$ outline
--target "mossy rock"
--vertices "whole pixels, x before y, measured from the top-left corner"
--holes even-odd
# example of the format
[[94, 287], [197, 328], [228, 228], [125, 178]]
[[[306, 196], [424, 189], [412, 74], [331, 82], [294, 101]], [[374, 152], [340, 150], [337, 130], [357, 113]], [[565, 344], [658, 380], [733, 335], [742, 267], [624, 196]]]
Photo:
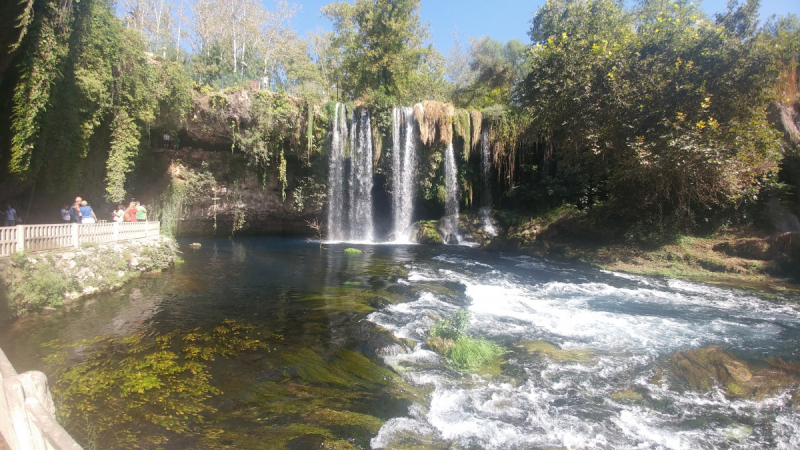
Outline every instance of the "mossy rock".
[[439, 337], [433, 337], [428, 339], [426, 343], [429, 348], [434, 351], [445, 356], [449, 350], [455, 345], [455, 341], [450, 339], [446, 339]]
[[740, 398], [760, 400], [774, 396], [793, 386], [797, 386], [800, 381], [796, 375], [780, 368], [766, 369], [755, 367], [725, 352], [723, 346], [710, 346], [704, 348], [678, 351], [662, 363], [656, 371], [670, 380], [670, 386], [678, 390], [689, 390], [701, 392], [709, 392], [718, 386], [724, 388], [727, 398]]
[[344, 254], [349, 255], [359, 255], [363, 253], [361, 250], [353, 248], [347, 248], [344, 250]]
[[486, 247], [489, 251], [506, 252], [515, 252], [522, 246], [523, 242], [520, 238], [507, 238], [499, 236], [492, 239]]
[[535, 340], [524, 340], [514, 346], [521, 349], [529, 354], [542, 357], [546, 357], [556, 362], [570, 362], [589, 363], [593, 361], [594, 357], [594, 351], [586, 349], [572, 350], [567, 350], [561, 349], [556, 346], [545, 341]]
[[611, 394], [610, 399], [621, 402], [634, 402], [641, 401], [644, 397], [639, 393], [630, 389], [625, 390], [616, 391]]
[[427, 222], [420, 222], [414, 225], [410, 240], [415, 243], [431, 245], [440, 245], [444, 243], [443, 239], [439, 233], [437, 225], [432, 220]]

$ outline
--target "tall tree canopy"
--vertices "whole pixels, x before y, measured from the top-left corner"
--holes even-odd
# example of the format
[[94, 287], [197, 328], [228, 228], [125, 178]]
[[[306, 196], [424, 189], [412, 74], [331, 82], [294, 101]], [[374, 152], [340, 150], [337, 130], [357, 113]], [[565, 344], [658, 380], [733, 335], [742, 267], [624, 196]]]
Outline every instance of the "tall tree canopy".
[[419, 16], [420, 0], [358, 0], [353, 4], [338, 1], [322, 8], [323, 15], [332, 21], [335, 33], [333, 44], [341, 53], [342, 88], [356, 98], [366, 92], [380, 90], [398, 99], [419, 100], [426, 97], [424, 91], [431, 89], [439, 92], [427, 92], [431, 96], [442, 95], [439, 85], [443, 79], [443, 57], [431, 46], [423, 46], [428, 36], [428, 25], [421, 22]]

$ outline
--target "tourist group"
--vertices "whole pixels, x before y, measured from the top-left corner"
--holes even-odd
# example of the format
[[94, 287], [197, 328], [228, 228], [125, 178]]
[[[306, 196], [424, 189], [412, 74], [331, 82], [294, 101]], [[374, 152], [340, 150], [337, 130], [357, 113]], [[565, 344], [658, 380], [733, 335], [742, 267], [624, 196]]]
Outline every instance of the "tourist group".
[[[61, 211], [62, 219], [64, 223], [78, 223], [89, 224], [98, 222], [97, 216], [88, 202], [77, 196], [72, 206], [65, 204]], [[126, 209], [121, 203], [112, 213], [111, 217], [114, 222], [132, 222], [147, 221], [147, 211], [145, 206], [136, 201], [131, 201]]]

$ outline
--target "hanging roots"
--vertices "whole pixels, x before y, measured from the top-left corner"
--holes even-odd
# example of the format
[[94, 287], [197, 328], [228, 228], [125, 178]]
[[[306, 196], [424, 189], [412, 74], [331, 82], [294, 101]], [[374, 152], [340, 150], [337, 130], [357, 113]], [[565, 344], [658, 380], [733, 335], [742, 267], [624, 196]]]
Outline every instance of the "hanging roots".
[[476, 110], [472, 110], [470, 113], [472, 124], [472, 148], [474, 151], [480, 142], [482, 122], [482, 115], [480, 111]]
[[452, 127], [454, 112], [454, 108], [452, 105], [443, 103], [436, 101], [425, 101], [421, 104], [414, 105], [414, 118], [418, 122], [420, 129], [420, 136], [423, 143], [428, 146], [434, 144], [438, 131], [439, 143], [446, 146], [451, 143], [453, 135]]

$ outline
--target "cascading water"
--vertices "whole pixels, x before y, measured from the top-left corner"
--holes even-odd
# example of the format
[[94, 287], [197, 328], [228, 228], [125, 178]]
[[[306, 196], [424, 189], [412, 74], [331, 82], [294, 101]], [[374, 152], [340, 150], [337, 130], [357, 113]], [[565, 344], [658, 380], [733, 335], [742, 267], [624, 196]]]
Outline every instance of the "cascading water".
[[445, 153], [445, 185], [447, 198], [445, 208], [445, 216], [443, 220], [443, 226], [445, 233], [445, 239], [447, 243], [460, 243], [460, 237], [458, 231], [459, 209], [459, 205], [457, 187], [457, 169], [452, 141], [448, 146]]
[[331, 150], [329, 160], [329, 199], [328, 222], [328, 240], [345, 240], [344, 221], [344, 190], [345, 146], [348, 132], [345, 115], [346, 113], [344, 104], [336, 103], [334, 118], [332, 125], [332, 135]]
[[410, 238], [411, 227], [413, 218], [413, 201], [415, 185], [416, 145], [414, 138], [414, 129], [413, 108], [393, 108], [393, 192], [392, 196], [394, 229], [395, 240], [401, 242], [407, 242]]
[[[407, 351], [398, 346], [382, 349], [383, 359], [412, 383], [431, 392], [429, 400], [409, 406], [407, 416], [388, 420], [371, 443], [373, 448], [470, 448], [516, 450], [536, 448], [649, 449], [745, 448], [800, 449], [800, 419], [793, 399], [794, 381], [760, 399], [726, 395], [725, 385], [706, 390], [690, 388], [669, 375], [671, 355], [678, 351], [723, 344], [741, 358], [762, 364], [768, 355], [794, 360], [800, 355], [793, 337], [800, 333], [800, 311], [787, 300], [775, 302], [738, 291], [687, 282], [588, 270], [564, 263], [553, 263], [524, 256], [480, 258], [452, 247], [449, 253], [407, 264], [409, 285], [420, 292], [414, 301], [390, 306], [370, 314], [368, 320], [391, 331], [396, 337], [417, 342]], [[424, 346], [436, 317], [448, 317], [466, 305], [472, 316], [466, 334], [491, 340], [508, 348], [504, 365], [472, 375], [451, 369], [441, 356]], [[460, 284], [465, 289], [464, 297], [423, 287], [441, 283]], [[689, 369], [712, 381], [713, 371], [701, 362]]]
[[373, 237], [373, 207], [372, 203], [373, 169], [372, 134], [370, 116], [369, 112], [364, 109], [358, 115], [354, 110], [351, 128], [351, 141], [350, 158], [351, 162], [349, 196], [349, 220], [350, 228], [349, 239], [356, 241], [371, 241]]
[[483, 224], [485, 232], [493, 236], [497, 234], [490, 217], [491, 197], [491, 189], [490, 172], [491, 164], [488, 133], [488, 128], [483, 128], [481, 135], [481, 171], [482, 181], [481, 206], [479, 211]]

